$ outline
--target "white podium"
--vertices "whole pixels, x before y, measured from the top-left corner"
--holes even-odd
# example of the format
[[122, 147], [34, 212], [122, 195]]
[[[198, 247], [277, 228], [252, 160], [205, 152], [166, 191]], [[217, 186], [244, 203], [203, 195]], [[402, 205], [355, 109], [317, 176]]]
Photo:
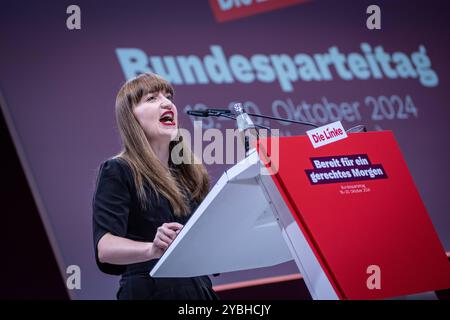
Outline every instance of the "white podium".
[[337, 295], [308, 244], [271, 177], [265, 174], [266, 169], [260, 162], [256, 151], [224, 173], [197, 209], [173, 242], [150, 272], [151, 277], [187, 277], [244, 270], [276, 265], [294, 259], [313, 299], [338, 299]]

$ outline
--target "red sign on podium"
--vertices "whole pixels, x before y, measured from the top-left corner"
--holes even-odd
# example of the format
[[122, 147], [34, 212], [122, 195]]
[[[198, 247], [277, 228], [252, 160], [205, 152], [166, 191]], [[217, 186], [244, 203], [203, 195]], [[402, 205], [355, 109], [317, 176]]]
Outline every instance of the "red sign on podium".
[[[337, 294], [340, 299], [380, 299], [450, 288], [450, 264], [427, 212], [392, 133], [386, 132], [350, 133], [348, 138], [315, 149], [307, 136], [285, 137], [279, 138], [279, 160], [272, 178]], [[260, 141], [260, 146], [267, 150], [268, 139]]]

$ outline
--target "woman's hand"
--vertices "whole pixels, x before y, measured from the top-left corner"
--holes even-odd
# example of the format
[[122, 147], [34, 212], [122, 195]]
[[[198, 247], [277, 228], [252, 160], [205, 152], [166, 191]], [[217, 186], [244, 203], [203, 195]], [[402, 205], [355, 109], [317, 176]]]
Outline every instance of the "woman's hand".
[[152, 258], [156, 259], [161, 257], [165, 251], [173, 241], [182, 228], [184, 226], [178, 223], [175, 222], [171, 223], [165, 223], [159, 227], [158, 226], [157, 232], [155, 236], [151, 250], [151, 254]]

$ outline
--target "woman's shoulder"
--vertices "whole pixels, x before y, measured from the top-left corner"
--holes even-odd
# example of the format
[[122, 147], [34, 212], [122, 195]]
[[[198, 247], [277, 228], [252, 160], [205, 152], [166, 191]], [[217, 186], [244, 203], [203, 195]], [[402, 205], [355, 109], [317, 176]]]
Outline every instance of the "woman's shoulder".
[[127, 161], [123, 158], [119, 156], [115, 156], [105, 160], [101, 163], [99, 171], [100, 171], [100, 174], [105, 175], [111, 175], [118, 176], [126, 178], [128, 178], [132, 176], [132, 172], [130, 167]]

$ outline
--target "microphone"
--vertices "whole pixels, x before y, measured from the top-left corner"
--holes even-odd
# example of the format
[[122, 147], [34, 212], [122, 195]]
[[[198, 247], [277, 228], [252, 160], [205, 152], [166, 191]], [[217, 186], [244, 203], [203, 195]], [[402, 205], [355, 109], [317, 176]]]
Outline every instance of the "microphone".
[[210, 116], [210, 115], [207, 110], [188, 110], [187, 113], [188, 115], [200, 117], [206, 117]]
[[231, 114], [231, 111], [227, 109], [206, 109], [206, 111], [210, 114], [208, 115], [219, 116], [223, 114]]
[[355, 126], [347, 130], [346, 129], [346, 133], [350, 133], [363, 132], [367, 132], [367, 128], [363, 125], [359, 125]]
[[220, 116], [224, 114], [231, 114], [231, 111], [226, 109], [208, 109], [204, 110], [191, 110], [187, 111], [187, 114], [193, 116], [201, 117], [216, 116]]

